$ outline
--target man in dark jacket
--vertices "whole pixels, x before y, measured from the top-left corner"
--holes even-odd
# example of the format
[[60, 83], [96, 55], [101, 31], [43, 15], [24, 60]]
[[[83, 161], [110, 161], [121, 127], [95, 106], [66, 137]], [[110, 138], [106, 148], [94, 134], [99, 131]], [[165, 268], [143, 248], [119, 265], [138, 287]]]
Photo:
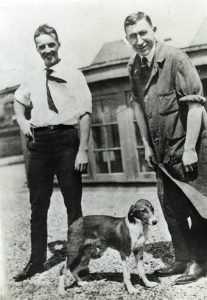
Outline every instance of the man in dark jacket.
[[[204, 174], [207, 174], [207, 164], [200, 164], [198, 158], [203, 157], [202, 163], [207, 161], [206, 147], [203, 142], [207, 132], [202, 130], [202, 117], [205, 111], [204, 106], [205, 100], [203, 96], [202, 85], [196, 70], [185, 53], [180, 50], [157, 41], [155, 37], [156, 28], [152, 26], [151, 18], [142, 12], [138, 12], [127, 17], [124, 24], [127, 40], [135, 52], [129, 63], [129, 74], [132, 92], [132, 102], [145, 149], [145, 158], [150, 166], [156, 170], [158, 186], [158, 195], [171, 236], [175, 254], [175, 262], [166, 268], [158, 270], [158, 276], [164, 276], [182, 274], [176, 279], [175, 284], [182, 284], [194, 281], [204, 274], [207, 257], [207, 220], [201, 216], [207, 217], [207, 213], [201, 214], [206, 210], [207, 192], [206, 179], [204, 182]], [[190, 218], [192, 226], [189, 225], [188, 218]], [[203, 201], [205, 207], [202, 207]]]

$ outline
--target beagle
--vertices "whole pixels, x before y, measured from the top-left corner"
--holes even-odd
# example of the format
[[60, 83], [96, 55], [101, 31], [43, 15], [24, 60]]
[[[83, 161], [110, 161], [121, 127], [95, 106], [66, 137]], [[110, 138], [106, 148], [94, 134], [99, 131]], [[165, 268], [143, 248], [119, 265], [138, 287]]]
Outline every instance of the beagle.
[[128, 214], [125, 218], [116, 218], [111, 216], [97, 215], [91, 215], [82, 217], [78, 219], [69, 227], [68, 234], [68, 240], [66, 254], [66, 260], [60, 271], [59, 284], [59, 294], [65, 294], [65, 276], [68, 269], [69, 269], [78, 285], [82, 286], [88, 283], [86, 281], [82, 281], [78, 275], [79, 272], [88, 266], [90, 259], [100, 258], [104, 251], [109, 247], [119, 251], [122, 262], [124, 283], [127, 289], [130, 294], [138, 292], [133, 286], [130, 279], [130, 273], [128, 268], [127, 261], [132, 252], [134, 253], [137, 266], [138, 274], [142, 280], [146, 287], [154, 287], [158, 283], [150, 281], [146, 278], [143, 266], [143, 248], [148, 236], [148, 226], [157, 224], [157, 221], [154, 216], [154, 209], [152, 205], [148, 200], [140, 199], [135, 204], [130, 207]]

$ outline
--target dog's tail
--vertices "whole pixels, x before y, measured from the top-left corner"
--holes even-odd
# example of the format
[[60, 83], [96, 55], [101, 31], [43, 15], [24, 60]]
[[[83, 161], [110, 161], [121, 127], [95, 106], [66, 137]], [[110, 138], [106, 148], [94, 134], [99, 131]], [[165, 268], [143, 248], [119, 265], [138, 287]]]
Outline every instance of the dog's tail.
[[72, 273], [73, 271], [73, 270], [77, 268], [77, 267], [80, 263], [82, 258], [82, 256], [79, 252], [78, 255], [74, 256], [73, 255], [69, 257], [68, 256], [67, 263], [67, 268], [69, 268]]
[[65, 274], [67, 270], [67, 259], [68, 261], [67, 257], [63, 265], [60, 270], [60, 276], [65, 275]]
[[71, 272], [80, 264], [82, 257], [84, 254], [85, 248], [83, 244], [83, 241], [79, 240], [78, 244], [77, 241], [73, 243], [73, 242], [71, 239], [67, 248], [67, 268], [69, 268]]
[[79, 245], [74, 248], [75, 245], [71, 246], [67, 254], [67, 268], [69, 268], [72, 273], [74, 269], [75, 269], [82, 263], [86, 263], [88, 257], [90, 257], [91, 247], [93, 245], [89, 244], [86, 244], [81, 246]]

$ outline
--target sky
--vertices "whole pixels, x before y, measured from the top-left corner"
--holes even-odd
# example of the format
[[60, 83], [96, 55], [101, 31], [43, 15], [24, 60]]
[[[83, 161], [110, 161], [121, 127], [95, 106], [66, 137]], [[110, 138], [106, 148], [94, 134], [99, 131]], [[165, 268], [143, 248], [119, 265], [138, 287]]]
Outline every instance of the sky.
[[125, 38], [123, 27], [123, 23], [126, 16], [132, 12], [143, 11], [150, 15], [154, 25], [157, 27], [157, 37], [160, 39], [171, 38], [174, 45], [181, 47], [188, 46], [195, 35], [199, 27], [207, 16], [207, 0], [94, 0], [0, 0], [0, 43], [1, 47], [0, 56], [0, 64], [1, 68], [0, 77], [0, 89], [21, 83], [21, 81], [41, 60], [35, 48], [33, 37], [34, 32], [39, 25], [45, 23], [56, 28], [61, 42], [60, 57], [77, 68], [90, 65], [92, 61], [104, 43]]

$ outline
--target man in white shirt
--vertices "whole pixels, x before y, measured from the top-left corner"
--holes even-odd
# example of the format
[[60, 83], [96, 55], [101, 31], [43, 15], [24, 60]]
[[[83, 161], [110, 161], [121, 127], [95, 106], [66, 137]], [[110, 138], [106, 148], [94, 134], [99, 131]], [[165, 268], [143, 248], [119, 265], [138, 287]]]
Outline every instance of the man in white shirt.
[[[28, 184], [30, 192], [31, 214], [31, 256], [29, 262], [25, 268], [15, 277], [15, 281], [21, 281], [35, 274], [44, 271], [44, 264], [46, 260], [47, 244], [47, 214], [53, 189], [53, 179], [56, 174], [67, 211], [69, 225], [76, 219], [82, 215], [81, 202], [82, 193], [81, 172], [86, 170], [88, 162], [88, 144], [90, 128], [90, 117], [92, 109], [91, 95], [84, 77], [80, 71], [72, 68], [64, 63], [59, 57], [58, 53], [60, 44], [56, 30], [54, 28], [44, 24], [37, 29], [34, 35], [34, 39], [37, 50], [44, 62], [44, 66], [40, 70], [30, 73], [27, 79], [19, 88], [15, 94], [15, 111], [20, 128], [28, 138], [27, 146], [29, 151], [28, 174]], [[31, 107], [31, 117], [29, 121], [25, 117], [25, 107]], [[75, 126], [79, 121], [80, 128], [80, 139]]]

